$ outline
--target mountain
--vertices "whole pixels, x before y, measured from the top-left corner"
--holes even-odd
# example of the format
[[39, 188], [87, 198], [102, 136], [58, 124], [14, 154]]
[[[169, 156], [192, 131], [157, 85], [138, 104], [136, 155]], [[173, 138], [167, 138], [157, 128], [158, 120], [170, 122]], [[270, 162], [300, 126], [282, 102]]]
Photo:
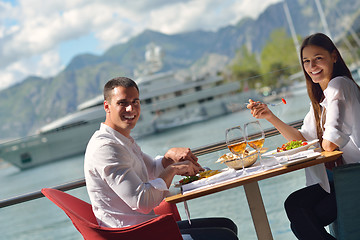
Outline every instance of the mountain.
[[[101, 94], [103, 86], [109, 79], [118, 76], [131, 76], [138, 64], [144, 62], [144, 54], [146, 45], [152, 42], [162, 47], [165, 53], [163, 71], [185, 69], [199, 69], [203, 72], [218, 65], [224, 66], [226, 59], [234, 58], [235, 51], [245, 44], [254, 52], [260, 53], [273, 29], [284, 28], [290, 33], [283, 7], [283, 2], [269, 6], [257, 19], [246, 18], [240, 21], [235, 25], [226, 26], [215, 32], [201, 30], [172, 35], [168, 35], [158, 32], [147, 30], [125, 43], [112, 46], [101, 55], [83, 54], [74, 57], [64, 70], [52, 77], [44, 78], [33, 76], [27, 78], [21, 83], [13, 86], [0, 92], [0, 139], [18, 137], [34, 133], [37, 129], [47, 123], [72, 112], [76, 111], [76, 107], [83, 102]], [[350, 19], [350, 25], [347, 20], [347, 26], [358, 26], [360, 2], [356, 0], [342, 0], [326, 1], [321, 1], [332, 34], [335, 40], [345, 32], [344, 19]], [[314, 0], [287, 0], [288, 5], [297, 35], [304, 36], [323, 30]], [[341, 9], [341, 16], [338, 10]]]

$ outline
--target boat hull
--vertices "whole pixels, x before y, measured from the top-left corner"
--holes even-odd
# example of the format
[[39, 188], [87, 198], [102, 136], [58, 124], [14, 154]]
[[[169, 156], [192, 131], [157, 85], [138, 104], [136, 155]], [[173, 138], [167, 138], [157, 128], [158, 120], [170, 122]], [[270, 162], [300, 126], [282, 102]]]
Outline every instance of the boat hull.
[[5, 161], [21, 169], [26, 169], [72, 156], [84, 153], [87, 144], [93, 133], [99, 128], [101, 120], [88, 122], [75, 127], [47, 133], [34, 135], [24, 138], [2, 144], [0, 150], [0, 157]]

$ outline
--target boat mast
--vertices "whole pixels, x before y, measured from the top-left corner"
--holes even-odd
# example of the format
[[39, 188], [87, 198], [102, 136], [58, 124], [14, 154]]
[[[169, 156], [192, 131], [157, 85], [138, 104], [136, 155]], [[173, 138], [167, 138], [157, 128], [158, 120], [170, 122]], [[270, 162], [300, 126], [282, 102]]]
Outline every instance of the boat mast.
[[290, 30], [293, 40], [293, 41], [295, 45], [296, 51], [300, 64], [301, 66], [302, 62], [299, 54], [300, 49], [300, 45], [296, 35], [296, 33], [292, 19], [290, 13], [286, 0], [283, 1], [283, 6], [287, 21], [289, 25]]
[[[345, 36], [339, 38], [342, 39], [344, 43], [348, 48], [350, 50], [350, 54], [353, 55], [353, 56], [355, 60], [357, 59], [356, 50], [351, 44], [349, 40], [346, 37], [346, 33], [349, 31], [357, 45], [360, 46], [360, 40], [357, 36], [353, 29], [352, 30], [351, 24], [344, 22], [346, 21], [341, 21], [343, 24], [345, 30], [344, 35]], [[323, 11], [322, 7], [320, 3], [320, 0], [315, 0], [320, 17], [325, 30], [325, 32], [332, 40], [331, 34], [329, 28], [327, 24], [326, 18]], [[342, 17], [337, 8], [336, 7], [335, 11], [339, 16], [341, 19]]]
[[[359, 57], [357, 53], [357, 49], [354, 47], [352, 45], [347, 37], [347, 33], [350, 32], [351, 36], [352, 36], [354, 41], [358, 48], [360, 48], [360, 40], [356, 33], [352, 28], [353, 22], [354, 21], [350, 22], [349, 19], [347, 19], [340, 21], [344, 24], [341, 25], [343, 26], [345, 30], [343, 35], [341, 38], [344, 42], [345, 44], [348, 48], [351, 56], [353, 57], [354, 61], [353, 66], [350, 66], [350, 68], [353, 67], [358, 68], [358, 67], [360, 64]], [[343, 17], [339, 12], [337, 8], [336, 13], [340, 16], [338, 17], [343, 18]]]
[[314, 0], [316, 4], [320, 17], [321, 21], [325, 31], [325, 34], [331, 39], [332, 39], [331, 32], [330, 34], [329, 28], [327, 24], [326, 18], [323, 11], [321, 4], [319, 0]]

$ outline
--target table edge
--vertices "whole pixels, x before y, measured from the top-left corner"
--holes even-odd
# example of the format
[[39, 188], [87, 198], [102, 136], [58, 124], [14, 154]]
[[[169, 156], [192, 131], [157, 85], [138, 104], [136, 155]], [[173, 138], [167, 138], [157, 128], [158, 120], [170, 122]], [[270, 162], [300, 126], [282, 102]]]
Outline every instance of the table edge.
[[240, 179], [229, 180], [211, 187], [204, 189], [200, 189], [184, 195], [180, 193], [165, 198], [165, 201], [172, 203], [177, 203], [189, 200], [208, 195], [240, 186], [250, 183], [255, 182], [284, 174], [295, 171], [326, 162], [330, 162], [335, 160], [342, 155], [342, 151], [334, 151], [332, 152], [322, 152], [318, 158], [297, 164], [289, 166], [284, 166], [277, 168], [268, 170], [265, 172], [256, 174]]

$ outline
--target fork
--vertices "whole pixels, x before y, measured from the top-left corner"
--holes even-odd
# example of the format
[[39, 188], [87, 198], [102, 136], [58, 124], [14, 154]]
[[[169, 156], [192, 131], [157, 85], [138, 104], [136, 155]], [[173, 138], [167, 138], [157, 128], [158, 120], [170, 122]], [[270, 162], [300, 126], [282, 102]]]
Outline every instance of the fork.
[[[265, 104], [271, 106], [276, 106], [282, 104], [286, 104], [286, 100], [283, 98], [281, 98], [281, 101], [277, 103], [257, 103], [260, 104]], [[243, 104], [247, 105], [250, 103], [245, 103]]]

